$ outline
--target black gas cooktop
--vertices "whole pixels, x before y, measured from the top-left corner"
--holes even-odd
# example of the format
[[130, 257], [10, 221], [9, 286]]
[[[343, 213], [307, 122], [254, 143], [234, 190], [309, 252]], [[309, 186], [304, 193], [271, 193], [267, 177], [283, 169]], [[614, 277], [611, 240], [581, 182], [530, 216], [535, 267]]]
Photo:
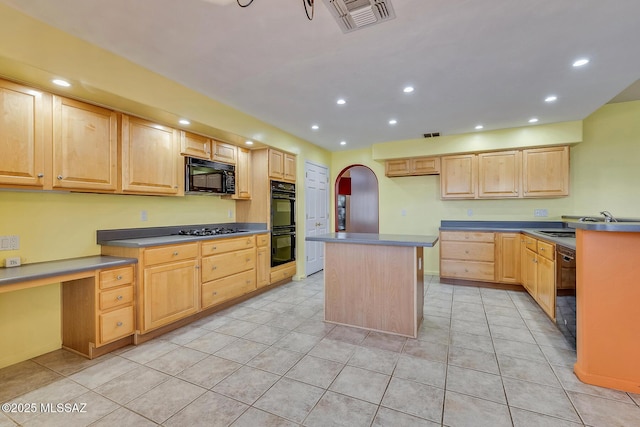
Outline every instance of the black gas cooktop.
[[179, 230], [177, 234], [179, 235], [194, 236], [203, 236], [218, 235], [239, 233], [245, 231], [237, 228], [215, 227], [217, 228], [205, 228], [189, 229]]

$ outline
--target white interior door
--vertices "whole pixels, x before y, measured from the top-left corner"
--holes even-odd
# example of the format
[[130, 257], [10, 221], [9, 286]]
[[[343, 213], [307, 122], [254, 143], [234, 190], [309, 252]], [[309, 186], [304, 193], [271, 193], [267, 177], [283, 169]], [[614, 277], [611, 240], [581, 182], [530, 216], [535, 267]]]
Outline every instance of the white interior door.
[[[319, 165], [309, 162], [305, 162], [305, 236], [313, 236], [328, 233], [329, 227], [329, 215], [328, 210], [329, 202], [328, 179], [328, 168], [324, 166]], [[324, 253], [323, 248], [324, 244], [320, 242], [305, 242], [306, 263], [305, 267], [307, 276], [323, 269], [324, 265]]]

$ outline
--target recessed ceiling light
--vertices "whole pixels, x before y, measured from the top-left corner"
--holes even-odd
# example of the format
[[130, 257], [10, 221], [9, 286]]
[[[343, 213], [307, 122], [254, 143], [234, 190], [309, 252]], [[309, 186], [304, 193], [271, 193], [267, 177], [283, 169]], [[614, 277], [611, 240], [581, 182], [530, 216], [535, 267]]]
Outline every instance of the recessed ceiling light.
[[397, 120], [396, 119], [392, 119], [388, 121], [389, 125], [393, 125], [397, 124]]
[[189, 125], [190, 123], [190, 121], [186, 119], [180, 119], [179, 122], [180, 124], [185, 125]]
[[577, 60], [573, 63], [573, 67], [580, 67], [585, 65], [589, 63], [589, 59], [583, 58], [578, 60]]
[[553, 95], [551, 95], [545, 98], [545, 102], [552, 103], [550, 102], [555, 102], [557, 100], [557, 96]]
[[314, 130], [318, 130], [319, 128], [319, 126], [314, 124], [314, 125], [311, 126], [311, 129]]
[[406, 86], [403, 90], [404, 93], [410, 93], [414, 91], [414, 87], [410, 86]]
[[539, 119], [534, 117], [534, 118], [529, 119], [529, 123], [535, 123], [539, 121]]
[[340, 145], [346, 145], [346, 141], [342, 141], [341, 140]]
[[346, 104], [346, 100], [341, 98], [342, 99], [339, 99], [335, 102], [339, 105], [343, 105]]
[[476, 125], [475, 128], [476, 130], [480, 130], [483, 129], [483, 125]]
[[246, 143], [244, 144], [249, 145], [253, 145], [253, 141], [249, 140], [248, 140], [244, 142]]
[[64, 80], [60, 79], [56, 79], [52, 80], [52, 82], [57, 85], [63, 87], [70, 87], [71, 85], [70, 83]]

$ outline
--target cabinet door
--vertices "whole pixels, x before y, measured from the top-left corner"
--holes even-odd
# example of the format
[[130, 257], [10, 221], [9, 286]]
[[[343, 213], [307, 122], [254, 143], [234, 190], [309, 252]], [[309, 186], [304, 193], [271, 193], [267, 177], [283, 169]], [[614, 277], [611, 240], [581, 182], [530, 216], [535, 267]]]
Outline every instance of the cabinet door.
[[44, 157], [46, 113], [44, 99], [45, 95], [32, 89], [1, 80], [0, 81], [0, 184], [36, 187], [43, 188], [45, 184], [45, 162]]
[[520, 233], [497, 233], [497, 254], [496, 258], [497, 266], [497, 271], [496, 278], [498, 282], [505, 283], [520, 283]]
[[538, 278], [537, 269], [538, 262], [536, 253], [528, 249], [527, 248], [524, 252], [525, 255], [523, 267], [523, 285], [533, 298], [536, 299], [537, 291], [537, 282]]
[[538, 256], [537, 285], [537, 300], [542, 309], [548, 314], [550, 318], [555, 319], [555, 262], [548, 259], [542, 256]]
[[283, 165], [284, 169], [283, 174], [283, 178], [285, 181], [294, 182], [296, 181], [296, 156], [286, 153], [284, 155], [284, 161]]
[[258, 247], [256, 251], [257, 258], [256, 263], [257, 284], [257, 288], [259, 288], [268, 285], [270, 281], [270, 256], [268, 247]]
[[143, 293], [142, 297], [143, 305], [143, 332], [168, 324], [197, 312], [199, 308], [199, 295], [196, 264], [196, 260], [188, 260], [144, 269]]
[[217, 141], [212, 141], [213, 149], [212, 158], [213, 160], [232, 164], [236, 165], [236, 159], [237, 147], [233, 145]]
[[397, 160], [389, 160], [385, 161], [385, 175], [388, 177], [409, 176], [411, 173], [411, 163], [410, 159], [399, 159]]
[[115, 191], [117, 187], [117, 113], [107, 109], [60, 97], [54, 95], [53, 124], [53, 158], [54, 170], [53, 187], [110, 192]]
[[200, 158], [210, 160], [211, 158], [211, 145], [212, 143], [210, 139], [200, 135], [189, 133], [184, 131], [180, 131], [180, 138], [181, 154], [187, 156]]
[[250, 174], [251, 168], [251, 159], [250, 150], [240, 147], [238, 149], [238, 156], [236, 168], [236, 191], [233, 197], [234, 199], [247, 200], [251, 199], [251, 178]]
[[168, 127], [159, 125], [140, 119], [123, 115], [122, 120], [122, 190], [125, 192], [172, 195], [182, 194], [179, 187], [183, 160], [178, 151], [178, 131]]
[[441, 158], [441, 199], [454, 199], [475, 198], [477, 194], [477, 156], [473, 154], [469, 155], [449, 156]]
[[478, 198], [515, 198], [520, 197], [520, 177], [521, 151], [515, 151], [482, 153], [478, 155]]
[[273, 149], [269, 149], [269, 177], [273, 179], [280, 180], [284, 179], [284, 153]]
[[411, 159], [411, 175], [423, 175], [440, 174], [440, 158], [434, 157], [429, 158], [419, 158]]
[[523, 187], [524, 197], [544, 197], [565, 196], [569, 195], [569, 148], [565, 146], [563, 147], [552, 147], [523, 150]]

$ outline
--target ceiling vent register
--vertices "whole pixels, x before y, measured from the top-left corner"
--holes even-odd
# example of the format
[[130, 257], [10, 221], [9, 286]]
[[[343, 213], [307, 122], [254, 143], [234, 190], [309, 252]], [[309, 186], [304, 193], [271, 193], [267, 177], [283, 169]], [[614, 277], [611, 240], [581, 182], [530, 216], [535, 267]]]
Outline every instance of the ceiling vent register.
[[324, 0], [326, 5], [336, 20], [343, 32], [346, 33], [357, 30], [361, 28], [386, 21], [395, 18], [395, 13], [389, 0]]

